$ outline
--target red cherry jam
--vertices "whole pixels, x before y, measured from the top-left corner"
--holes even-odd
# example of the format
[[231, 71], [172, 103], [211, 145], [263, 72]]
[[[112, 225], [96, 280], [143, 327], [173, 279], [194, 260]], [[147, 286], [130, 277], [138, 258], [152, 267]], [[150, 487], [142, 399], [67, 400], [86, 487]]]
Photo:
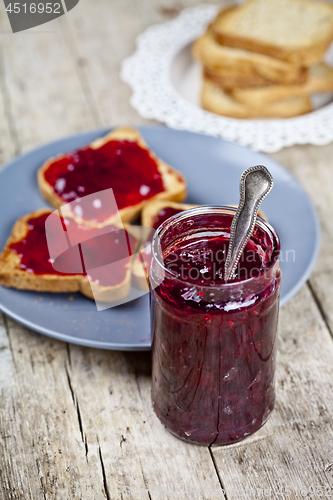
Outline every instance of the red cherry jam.
[[[40, 275], [44, 274], [61, 275], [86, 275], [90, 280], [103, 286], [115, 286], [124, 280], [128, 263], [137, 241], [123, 229], [119, 229], [114, 226], [109, 226], [108, 231], [103, 234], [98, 230], [79, 225], [73, 220], [68, 218], [62, 219], [62, 225], [59, 224], [59, 217], [51, 217], [47, 223], [48, 237], [47, 243], [45, 225], [50, 213], [46, 213], [37, 217], [32, 217], [27, 221], [28, 231], [25, 237], [17, 243], [13, 243], [10, 248], [20, 256], [19, 268], [29, 273]], [[63, 230], [68, 233], [70, 240], [83, 243], [73, 245], [64, 251], [62, 234]], [[51, 259], [48, 242], [53, 256], [58, 255], [57, 259]], [[114, 266], [106, 266], [114, 262], [118, 264]]]
[[[165, 207], [158, 212], [154, 217], [153, 221], [152, 228], [156, 230], [163, 222], [172, 216], [177, 214], [183, 211], [183, 210], [170, 207]], [[143, 265], [146, 272], [148, 272], [152, 257], [151, 244], [152, 239], [155, 231], [151, 231], [151, 232], [145, 243], [145, 247], [140, 256]]]
[[[181, 279], [186, 281], [195, 285], [212, 286], [216, 284], [224, 282], [224, 265], [228, 251], [229, 245], [229, 237], [220, 234], [215, 236], [213, 234], [208, 240], [205, 236], [202, 238], [198, 238], [190, 242], [183, 248], [178, 248], [166, 256], [165, 261], [165, 266], [172, 272], [177, 274]], [[258, 250], [258, 245], [251, 240], [246, 246], [233, 276], [233, 281], [238, 281], [258, 276], [263, 269], [265, 264], [263, 252]]]
[[172, 216], [177, 214], [183, 211], [182, 209], [172, 208], [174, 207], [165, 207], [160, 210], [155, 216], [153, 220], [153, 224], [152, 226], [155, 230], [166, 220]]
[[224, 261], [228, 250], [231, 223], [235, 210], [227, 208], [205, 207], [191, 210], [178, 215], [166, 222], [157, 230], [153, 243], [154, 256], [150, 272], [151, 296], [151, 319], [153, 339], [152, 352], [152, 400], [155, 413], [166, 427], [178, 437], [200, 444], [229, 444], [240, 440], [259, 429], [265, 422], [273, 409], [275, 400], [274, 381], [276, 350], [276, 341], [281, 274], [278, 260], [279, 242], [277, 235], [270, 226], [258, 220], [251, 238], [243, 253], [242, 260], [232, 279], [226, 283], [223, 276]]
[[[164, 190], [162, 178], [156, 161], [147, 150], [139, 146], [136, 142], [111, 140], [98, 149], [87, 147], [62, 156], [50, 165], [45, 172], [45, 180], [51, 185], [55, 192], [66, 204], [88, 195], [94, 194], [112, 187], [118, 210], [135, 205], [150, 198]], [[93, 203], [88, 207], [85, 203], [82, 216], [83, 219], [102, 222], [115, 214], [115, 207], [108, 203], [97, 198], [97, 203]]]

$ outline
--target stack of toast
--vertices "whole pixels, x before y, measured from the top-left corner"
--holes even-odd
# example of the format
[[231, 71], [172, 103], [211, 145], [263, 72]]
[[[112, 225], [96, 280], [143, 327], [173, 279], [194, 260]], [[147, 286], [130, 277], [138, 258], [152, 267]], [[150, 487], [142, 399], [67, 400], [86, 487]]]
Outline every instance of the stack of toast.
[[292, 117], [312, 111], [311, 94], [333, 91], [333, 70], [324, 60], [325, 54], [333, 40], [333, 3], [310, 0], [247, 0], [244, 4], [223, 9], [208, 27], [205, 33], [193, 44], [193, 55], [202, 66], [203, 80], [201, 98], [203, 109], [223, 115], [238, 118], [275, 117]]

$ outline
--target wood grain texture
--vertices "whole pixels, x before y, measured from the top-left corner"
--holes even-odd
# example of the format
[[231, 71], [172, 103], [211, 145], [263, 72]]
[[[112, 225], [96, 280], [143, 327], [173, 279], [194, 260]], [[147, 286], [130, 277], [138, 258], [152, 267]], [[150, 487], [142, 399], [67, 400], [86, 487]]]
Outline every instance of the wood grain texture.
[[93, 128], [95, 124], [79, 80], [73, 66], [70, 54], [67, 49], [57, 20], [47, 23], [47, 31], [37, 30], [2, 36], [1, 41], [3, 52], [2, 74], [5, 85], [3, 97], [10, 111], [9, 124], [15, 133], [16, 145], [17, 152], [23, 152], [42, 143], [77, 132]]
[[76, 71], [85, 83], [86, 94], [97, 113], [101, 123], [105, 126], [134, 124], [143, 122], [135, 110], [129, 106], [130, 90], [128, 86], [121, 81], [119, 76], [120, 64], [123, 58], [132, 53], [135, 47], [134, 38], [142, 29], [142, 24], [139, 13], [142, 7], [140, 3], [127, 0], [109, 2], [104, 0], [97, 2], [80, 2], [76, 8], [71, 11], [69, 15], [59, 20], [67, 45], [73, 56]]
[[[169, 434], [154, 415], [150, 401], [150, 358], [148, 353], [120, 353], [70, 346], [34, 333], [7, 318], [5, 326], [0, 313], [0, 499], [106, 499], [205, 499], [250, 500], [259, 498], [282, 499], [321, 498], [324, 494], [333, 496], [333, 431], [331, 421], [333, 406], [333, 343], [327, 327], [333, 328], [333, 269], [331, 252], [333, 236], [331, 187], [333, 183], [333, 145], [321, 147], [307, 146], [288, 148], [273, 156], [294, 174], [311, 196], [318, 210], [323, 232], [321, 254], [310, 282], [311, 289], [306, 286], [281, 310], [277, 380], [277, 405], [271, 419], [257, 434], [236, 445], [209, 449], [186, 444]], [[69, 14], [31, 32], [0, 36], [0, 162], [6, 161], [16, 153], [65, 135], [96, 127], [146, 123], [129, 104], [130, 88], [119, 79], [120, 61], [134, 51], [136, 36], [151, 24], [171, 19], [182, 7], [198, 5], [200, 0], [169, 2], [158, 0], [82, 0]], [[0, 9], [0, 31], [10, 29], [2, 5]]]
[[[32, 458], [39, 477], [37, 482], [35, 478], [32, 485], [38, 485], [41, 497], [58, 499], [71, 498], [75, 499], [84, 498], [104, 499], [102, 472], [98, 462], [87, 464], [85, 453], [85, 445], [82, 438], [77, 411], [68, 382], [66, 369], [67, 355], [66, 344], [33, 333], [7, 318], [9, 340], [16, 378], [14, 387], [18, 389], [20, 397], [19, 402], [22, 406], [22, 414], [17, 416], [18, 423], [28, 426], [29, 434], [24, 436], [24, 449]], [[19, 478], [24, 477], [23, 470], [18, 467]], [[10, 432], [14, 431], [9, 420], [7, 424]], [[16, 412], [17, 405], [15, 401], [11, 410]], [[16, 457], [12, 454], [12, 460], [16, 463]], [[13, 498], [25, 498], [24, 494]], [[30, 479], [30, 466], [28, 477]]]
[[87, 458], [89, 462], [100, 455], [105, 473], [105, 480], [110, 498], [121, 498], [121, 494], [126, 498], [126, 492], [132, 498], [165, 498], [177, 498], [180, 492], [196, 492], [196, 498], [209, 500], [208, 488], [215, 488], [223, 499], [219, 482], [208, 449], [204, 447], [189, 446], [168, 433], [160, 423], [153, 412], [150, 397], [150, 353], [121, 353], [102, 351], [70, 346], [70, 356], [71, 362], [69, 373], [72, 388], [79, 405], [82, 418], [82, 428], [87, 447]]
[[31, 444], [27, 446], [31, 439], [29, 424], [26, 419], [24, 405], [21, 396], [21, 390], [16, 375], [16, 367], [13, 359], [2, 313], [0, 313], [0, 427], [0, 498], [13, 500], [26, 498], [43, 499], [37, 465]]
[[9, 99], [8, 84], [5, 74], [4, 52], [0, 41], [0, 168], [16, 154], [20, 151], [15, 127], [12, 115], [10, 97]]
[[129, 104], [131, 91], [128, 85], [121, 81], [119, 74], [122, 60], [134, 52], [136, 45], [135, 40], [140, 33], [152, 24], [168, 21], [178, 14], [182, 8], [193, 6], [203, 3], [210, 3], [200, 0], [185, 0], [172, 2], [163, 0], [121, 0], [99, 0], [98, 4], [94, 2], [81, 1], [77, 7], [71, 11], [69, 15], [61, 20], [62, 26], [71, 35], [67, 39], [70, 44], [70, 37], [74, 37], [77, 54], [78, 70], [84, 73], [88, 86], [104, 125], [149, 124], [155, 121], [143, 119]]
[[305, 146], [296, 146], [284, 150], [274, 155], [274, 158], [284, 164], [297, 179], [307, 192], [311, 198], [316, 208], [319, 217], [321, 228], [321, 244], [320, 253], [313, 272], [310, 279], [310, 284], [317, 301], [329, 328], [333, 333], [333, 261], [332, 257], [333, 241], [333, 198], [332, 194], [333, 178], [333, 144], [328, 144], [330, 145], [319, 147], [307, 145]]

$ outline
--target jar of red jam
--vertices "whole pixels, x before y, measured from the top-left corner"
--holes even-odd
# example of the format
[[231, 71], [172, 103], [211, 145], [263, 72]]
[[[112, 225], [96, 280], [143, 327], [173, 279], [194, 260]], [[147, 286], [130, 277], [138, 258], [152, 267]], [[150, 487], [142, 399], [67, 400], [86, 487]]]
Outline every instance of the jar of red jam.
[[278, 259], [280, 246], [278, 236], [269, 224], [258, 218], [252, 235], [245, 248], [235, 273], [230, 281], [224, 282], [224, 263], [228, 250], [231, 222], [236, 210], [228, 207], [200, 207], [183, 212], [168, 219], [157, 229], [152, 243], [153, 257], [150, 269], [151, 325], [153, 338], [152, 351], [152, 402], [155, 413], [163, 424], [173, 433], [179, 437], [197, 444], [229, 444], [240, 440], [258, 430], [267, 420], [273, 409], [275, 399], [274, 380], [281, 272]]

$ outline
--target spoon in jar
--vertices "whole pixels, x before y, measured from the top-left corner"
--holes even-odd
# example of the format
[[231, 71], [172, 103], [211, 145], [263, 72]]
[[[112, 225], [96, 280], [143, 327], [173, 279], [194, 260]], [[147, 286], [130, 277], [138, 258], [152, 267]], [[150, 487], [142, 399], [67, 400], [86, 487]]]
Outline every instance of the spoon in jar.
[[249, 168], [244, 171], [240, 180], [240, 199], [238, 208], [232, 221], [230, 232], [230, 240], [229, 247], [224, 269], [224, 278], [226, 282], [230, 280], [237, 267], [240, 258], [244, 249], [252, 234], [254, 228], [259, 207], [262, 202], [272, 189], [273, 185], [273, 177], [265, 166], [261, 165], [257, 165]]

